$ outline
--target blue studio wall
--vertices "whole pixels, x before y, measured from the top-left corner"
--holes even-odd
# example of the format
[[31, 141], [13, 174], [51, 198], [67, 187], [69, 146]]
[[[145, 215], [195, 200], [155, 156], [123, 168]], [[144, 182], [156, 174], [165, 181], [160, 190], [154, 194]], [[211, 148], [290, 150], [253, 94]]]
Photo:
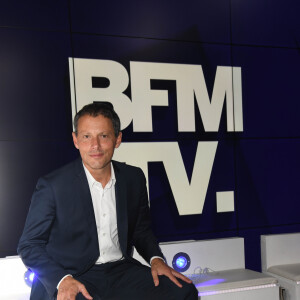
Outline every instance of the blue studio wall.
[[[120, 63], [130, 75], [130, 61], [196, 65], [202, 66], [209, 97], [213, 92], [217, 66], [240, 67], [242, 76], [243, 131], [237, 132], [228, 132], [225, 104], [220, 118], [219, 130], [208, 133], [204, 128], [199, 110], [195, 103], [195, 131], [178, 132], [176, 84], [174, 80], [151, 80], [151, 89], [168, 90], [168, 106], [152, 107], [153, 128], [152, 132], [134, 132], [132, 123], [123, 130], [124, 142], [177, 142], [188, 178], [191, 181], [198, 142], [217, 141], [218, 145], [203, 207], [202, 214], [180, 215], [169, 182], [165, 167], [161, 161], [148, 163], [148, 181], [154, 232], [160, 241], [168, 241], [241, 236], [245, 238], [246, 268], [260, 270], [260, 235], [264, 234], [300, 231], [299, 203], [300, 135], [299, 115], [300, 111], [300, 23], [298, 15], [300, 4], [298, 0], [279, 1], [259, 0], [248, 0], [126, 1], [62, 0], [1, 1], [0, 20], [0, 189], [0, 257], [16, 254], [17, 243], [23, 228], [32, 193], [38, 177], [76, 158], [78, 154], [72, 143], [72, 111], [70, 83], [73, 79], [69, 69], [69, 58], [82, 58], [98, 60], [110, 60]], [[234, 209], [227, 212], [217, 212], [216, 191], [234, 191]], [[130, 85], [124, 93], [131, 99]]]

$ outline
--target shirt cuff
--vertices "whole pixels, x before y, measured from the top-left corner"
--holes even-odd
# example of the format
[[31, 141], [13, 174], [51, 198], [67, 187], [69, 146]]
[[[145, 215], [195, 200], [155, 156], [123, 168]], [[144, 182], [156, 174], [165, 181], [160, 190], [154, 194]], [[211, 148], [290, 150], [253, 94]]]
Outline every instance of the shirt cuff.
[[57, 285], [57, 289], [59, 289], [59, 287], [62, 281], [67, 277], [74, 277], [70, 274], [69, 274], [67, 275], [66, 275], [61, 279]]
[[150, 260], [150, 266], [151, 264], [153, 259], [157, 258], [161, 259], [165, 264], [165, 260], [161, 257], [157, 256], [153, 256]]

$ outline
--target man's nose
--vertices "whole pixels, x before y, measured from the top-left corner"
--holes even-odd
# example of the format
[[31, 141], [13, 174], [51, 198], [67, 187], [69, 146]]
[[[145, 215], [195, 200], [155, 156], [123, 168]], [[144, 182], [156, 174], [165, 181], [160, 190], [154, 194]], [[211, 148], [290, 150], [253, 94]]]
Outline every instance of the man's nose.
[[101, 146], [100, 141], [97, 137], [93, 137], [91, 140], [91, 145], [92, 149], [99, 149]]

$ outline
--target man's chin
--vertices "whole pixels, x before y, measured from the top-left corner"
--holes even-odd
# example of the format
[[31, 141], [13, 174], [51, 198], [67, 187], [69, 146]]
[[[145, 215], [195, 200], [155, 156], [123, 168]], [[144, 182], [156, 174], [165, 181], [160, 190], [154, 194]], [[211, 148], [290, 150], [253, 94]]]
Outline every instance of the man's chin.
[[89, 168], [90, 168], [96, 171], [97, 170], [105, 169], [109, 164], [110, 163], [96, 162], [92, 162], [88, 164]]

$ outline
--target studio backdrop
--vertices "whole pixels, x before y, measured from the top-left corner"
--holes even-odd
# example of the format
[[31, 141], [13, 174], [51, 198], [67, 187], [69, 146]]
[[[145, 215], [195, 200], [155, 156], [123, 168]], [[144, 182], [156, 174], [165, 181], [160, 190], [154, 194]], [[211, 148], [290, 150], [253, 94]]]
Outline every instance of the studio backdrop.
[[23, 228], [33, 190], [38, 178], [79, 156], [72, 143], [72, 119], [75, 113], [86, 104], [98, 101], [111, 102], [120, 116], [123, 134], [123, 144], [116, 150], [114, 159], [141, 167], [146, 174], [153, 229], [159, 241], [172, 241], [220, 238], [240, 236], [245, 238], [246, 268], [260, 270], [260, 234], [300, 231], [299, 202], [300, 104], [300, 24], [298, 14], [300, 7], [299, 1], [236, 0], [136, 1], [105, 2], [93, 0], [85, 1], [37, 1], [23, 2], [15, 0], [1, 4], [0, 19], [0, 207], [0, 256], [16, 255], [16, 247]]

